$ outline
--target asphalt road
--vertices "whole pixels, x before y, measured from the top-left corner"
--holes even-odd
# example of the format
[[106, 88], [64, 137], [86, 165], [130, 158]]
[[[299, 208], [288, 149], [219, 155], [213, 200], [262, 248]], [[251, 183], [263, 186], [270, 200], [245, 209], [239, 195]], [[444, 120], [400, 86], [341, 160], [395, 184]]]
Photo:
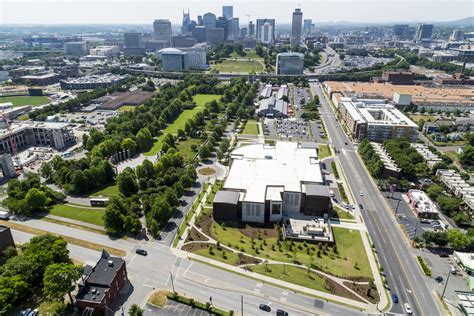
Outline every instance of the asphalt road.
[[[325, 96], [319, 83], [311, 83], [311, 88], [314, 93], [319, 95], [322, 105], [320, 109], [326, 127], [330, 136], [330, 143], [341, 152], [335, 157], [340, 163], [347, 178], [348, 182], [354, 193], [357, 204], [363, 204], [364, 208], [361, 212], [377, 251], [380, 262], [387, 277], [389, 288], [398, 295], [400, 303], [393, 305], [391, 311], [397, 313], [405, 312], [402, 307], [403, 303], [408, 302], [411, 306], [415, 315], [442, 315], [444, 311], [440, 309], [438, 302], [434, 297], [432, 291], [427, 285], [414, 255], [410, 252], [397, 222], [392, 212], [386, 205], [381, 194], [378, 190], [359, 158], [355, 148], [350, 142], [336, 118], [334, 111]], [[359, 191], [364, 191], [364, 196], [358, 195]]]

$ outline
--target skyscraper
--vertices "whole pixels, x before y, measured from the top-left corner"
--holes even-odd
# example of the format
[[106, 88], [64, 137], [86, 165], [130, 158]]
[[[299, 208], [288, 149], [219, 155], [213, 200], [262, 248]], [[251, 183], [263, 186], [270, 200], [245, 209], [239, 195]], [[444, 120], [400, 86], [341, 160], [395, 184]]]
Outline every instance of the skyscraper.
[[250, 21], [248, 25], [248, 35], [250, 36], [254, 36], [255, 34], [255, 24], [253, 24], [253, 21]]
[[144, 53], [144, 49], [143, 34], [138, 32], [128, 32], [124, 33], [124, 53], [127, 55], [139, 55], [143, 53]]
[[227, 19], [233, 19], [233, 6], [223, 6], [222, 9], [222, 16]]
[[235, 40], [239, 38], [240, 34], [239, 18], [235, 18], [227, 20], [228, 24], [228, 39]]
[[312, 25], [312, 20], [310, 19], [305, 19], [303, 22], [303, 34], [306, 35], [307, 35], [311, 34], [312, 30], [311, 31]]
[[419, 43], [425, 41], [430, 41], [432, 34], [433, 26], [432, 24], [428, 24], [420, 23], [418, 26], [415, 36], [415, 42]]
[[182, 22], [181, 33], [185, 34], [190, 32], [189, 27], [190, 22], [191, 22], [189, 10], [188, 11], [186, 14], [183, 9], [183, 17]]
[[296, 8], [294, 12], [293, 11], [292, 24], [292, 29], [291, 33], [290, 44], [293, 46], [299, 46], [301, 42], [302, 24], [303, 13], [302, 12], [300, 8]]
[[407, 24], [397, 24], [399, 25], [394, 25], [392, 31], [393, 31], [393, 35], [398, 38], [404, 38], [407, 36], [409, 28], [409, 25]]
[[267, 22], [271, 25], [271, 40], [272, 42], [275, 38], [275, 19], [257, 19], [256, 22], [256, 39], [261, 42], [262, 36], [263, 25]]
[[153, 22], [154, 35], [155, 39], [163, 41], [168, 41], [166, 42], [171, 43], [171, 39], [172, 33], [171, 28], [171, 24], [170, 20], [166, 19], [158, 19]]
[[273, 26], [270, 22], [266, 21], [261, 27], [260, 36], [259, 40], [264, 43], [271, 43], [273, 42], [273, 38], [274, 30]]
[[216, 26], [216, 15], [212, 13], [208, 12], [203, 15], [203, 25], [209, 28], [215, 28]]

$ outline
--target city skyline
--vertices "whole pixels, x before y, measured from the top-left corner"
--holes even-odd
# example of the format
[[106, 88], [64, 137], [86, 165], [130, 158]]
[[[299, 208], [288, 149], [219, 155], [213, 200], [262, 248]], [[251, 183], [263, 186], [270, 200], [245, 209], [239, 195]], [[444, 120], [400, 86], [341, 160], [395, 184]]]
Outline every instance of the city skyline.
[[[463, 0], [450, 2], [450, 11], [445, 10], [446, 1], [429, 2], [424, 0], [414, 1], [357, 1], [357, 5], [346, 0], [326, 1], [314, 1], [304, 0], [297, 3], [293, 1], [276, 1], [278, 9], [269, 9], [268, 2], [260, 1], [252, 2], [252, 10], [248, 9], [249, 0], [241, 0], [232, 2], [207, 0], [198, 2], [187, 0], [178, 0], [173, 2], [144, 0], [136, 1], [125, 1], [113, 2], [113, 12], [111, 8], [112, 1], [108, 0], [93, 1], [87, 0], [62, 1], [0, 0], [0, 25], [5, 24], [145, 24], [156, 19], [169, 19], [174, 26], [180, 24], [183, 10], [190, 11], [192, 20], [207, 12], [211, 12], [218, 16], [222, 15], [222, 6], [228, 5], [234, 7], [234, 16], [239, 17], [243, 23], [260, 18], [274, 18], [278, 24], [290, 24], [294, 9], [300, 7], [306, 18], [312, 19], [316, 24], [321, 22], [386, 23], [402, 22], [411, 23], [422, 22], [451, 21], [465, 18], [469, 16], [468, 12], [473, 12], [472, 2]], [[13, 12], [22, 12], [22, 14], [10, 14]], [[104, 14], [107, 10], [114, 14]]]

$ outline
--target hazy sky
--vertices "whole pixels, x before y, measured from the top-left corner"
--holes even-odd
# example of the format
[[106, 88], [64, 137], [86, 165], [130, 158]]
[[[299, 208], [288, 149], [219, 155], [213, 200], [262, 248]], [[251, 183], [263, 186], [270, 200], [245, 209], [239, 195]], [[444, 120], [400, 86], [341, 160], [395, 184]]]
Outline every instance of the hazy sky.
[[267, 17], [275, 18], [278, 23], [290, 22], [292, 10], [300, 4], [304, 14], [302, 18], [309, 18], [318, 21], [385, 22], [400, 21], [446, 21], [459, 19], [474, 15], [474, 0], [374, 0], [367, 1], [353, 0], [253, 0], [215, 1], [207, 0], [55, 0], [0, 0], [0, 24], [109, 24], [113, 23], [122, 24], [145, 24], [150, 23], [156, 18], [166, 18], [171, 20], [173, 24], [181, 23], [183, 9], [189, 9], [192, 19], [209, 11], [221, 16], [221, 5], [234, 5], [234, 16], [239, 17], [242, 23], [246, 23], [249, 19], [246, 15], [250, 14], [252, 19]]

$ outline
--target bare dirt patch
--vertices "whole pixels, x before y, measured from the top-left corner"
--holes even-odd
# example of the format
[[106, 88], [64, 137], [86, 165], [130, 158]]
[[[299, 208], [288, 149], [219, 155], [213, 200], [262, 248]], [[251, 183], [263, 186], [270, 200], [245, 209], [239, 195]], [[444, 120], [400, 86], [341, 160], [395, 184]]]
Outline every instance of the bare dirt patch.
[[208, 249], [209, 246], [213, 244], [210, 243], [189, 243], [191, 244], [187, 244], [182, 247], [182, 250], [189, 252], [195, 252], [199, 250], [206, 249]]
[[209, 239], [202, 234], [196, 229], [193, 227], [188, 235], [186, 241], [185, 239], [185, 243], [192, 241], [208, 241]]
[[196, 223], [196, 226], [202, 230], [206, 235], [211, 236], [211, 228], [213, 219], [212, 218], [212, 214], [201, 214]]
[[198, 170], [198, 173], [205, 176], [209, 176], [215, 174], [215, 169], [208, 167], [204, 167], [206, 168], [202, 168]]
[[276, 225], [265, 227], [254, 226], [252, 225], [247, 224], [243, 224], [241, 228], [239, 229], [241, 233], [250, 238], [254, 238], [255, 239], [259, 238], [263, 239], [272, 238], [277, 238], [279, 233], [278, 230], [278, 226]]
[[[344, 286], [345, 285], [370, 302], [374, 304], [378, 302], [380, 298], [376, 288], [372, 287], [371, 288], [368, 282], [363, 284], [352, 282], [344, 282]], [[370, 291], [369, 290], [370, 287]]]

